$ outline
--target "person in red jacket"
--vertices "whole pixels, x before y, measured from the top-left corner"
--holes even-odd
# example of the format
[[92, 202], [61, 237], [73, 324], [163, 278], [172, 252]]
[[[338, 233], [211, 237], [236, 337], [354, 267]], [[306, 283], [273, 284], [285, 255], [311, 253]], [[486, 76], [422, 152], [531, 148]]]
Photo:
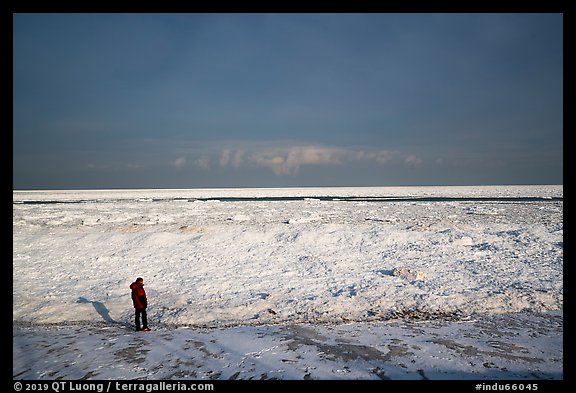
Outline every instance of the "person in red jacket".
[[[131, 291], [131, 296], [135, 310], [135, 317], [136, 331], [150, 331], [147, 325], [147, 314], [146, 310], [147, 306], [147, 300], [146, 293], [143, 287], [143, 278], [139, 277], [130, 286]], [[142, 329], [140, 322], [140, 317], [142, 317]]]

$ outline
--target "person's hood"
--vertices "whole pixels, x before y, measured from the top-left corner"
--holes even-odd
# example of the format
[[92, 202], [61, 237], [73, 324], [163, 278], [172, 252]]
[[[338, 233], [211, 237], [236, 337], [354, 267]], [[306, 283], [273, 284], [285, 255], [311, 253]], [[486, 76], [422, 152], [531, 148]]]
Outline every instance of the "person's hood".
[[139, 286], [143, 286], [143, 284], [141, 283], [134, 282], [130, 285], [130, 289], [134, 289], [134, 288]]

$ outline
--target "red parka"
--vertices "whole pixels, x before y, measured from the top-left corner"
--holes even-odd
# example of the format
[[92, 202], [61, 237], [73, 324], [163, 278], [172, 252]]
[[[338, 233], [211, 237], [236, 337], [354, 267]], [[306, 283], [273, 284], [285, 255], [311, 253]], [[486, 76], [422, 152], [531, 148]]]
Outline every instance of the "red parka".
[[132, 301], [133, 299], [134, 308], [139, 309], [143, 309], [147, 307], [147, 300], [145, 291], [143, 287], [143, 282], [133, 282], [130, 286], [131, 291], [132, 289], [131, 295]]

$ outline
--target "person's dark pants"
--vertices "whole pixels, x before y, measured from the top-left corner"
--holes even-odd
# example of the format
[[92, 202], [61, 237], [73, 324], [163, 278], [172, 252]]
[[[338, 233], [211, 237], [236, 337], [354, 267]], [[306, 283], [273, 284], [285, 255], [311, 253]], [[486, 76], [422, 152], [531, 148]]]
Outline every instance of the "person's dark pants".
[[142, 318], [142, 327], [145, 328], [147, 327], [147, 315], [146, 308], [142, 308], [140, 309], [135, 309], [135, 318], [136, 330], [140, 330], [141, 329], [140, 318]]

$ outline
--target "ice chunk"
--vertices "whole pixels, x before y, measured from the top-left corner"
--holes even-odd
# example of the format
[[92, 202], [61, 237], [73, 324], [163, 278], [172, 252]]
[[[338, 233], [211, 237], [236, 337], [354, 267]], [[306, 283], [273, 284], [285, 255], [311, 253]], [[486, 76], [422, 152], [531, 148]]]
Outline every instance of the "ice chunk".
[[395, 268], [392, 273], [393, 276], [400, 277], [409, 281], [423, 281], [427, 278], [426, 273], [425, 273], [421, 271], [414, 270], [416, 269], [401, 267], [403, 268]]

